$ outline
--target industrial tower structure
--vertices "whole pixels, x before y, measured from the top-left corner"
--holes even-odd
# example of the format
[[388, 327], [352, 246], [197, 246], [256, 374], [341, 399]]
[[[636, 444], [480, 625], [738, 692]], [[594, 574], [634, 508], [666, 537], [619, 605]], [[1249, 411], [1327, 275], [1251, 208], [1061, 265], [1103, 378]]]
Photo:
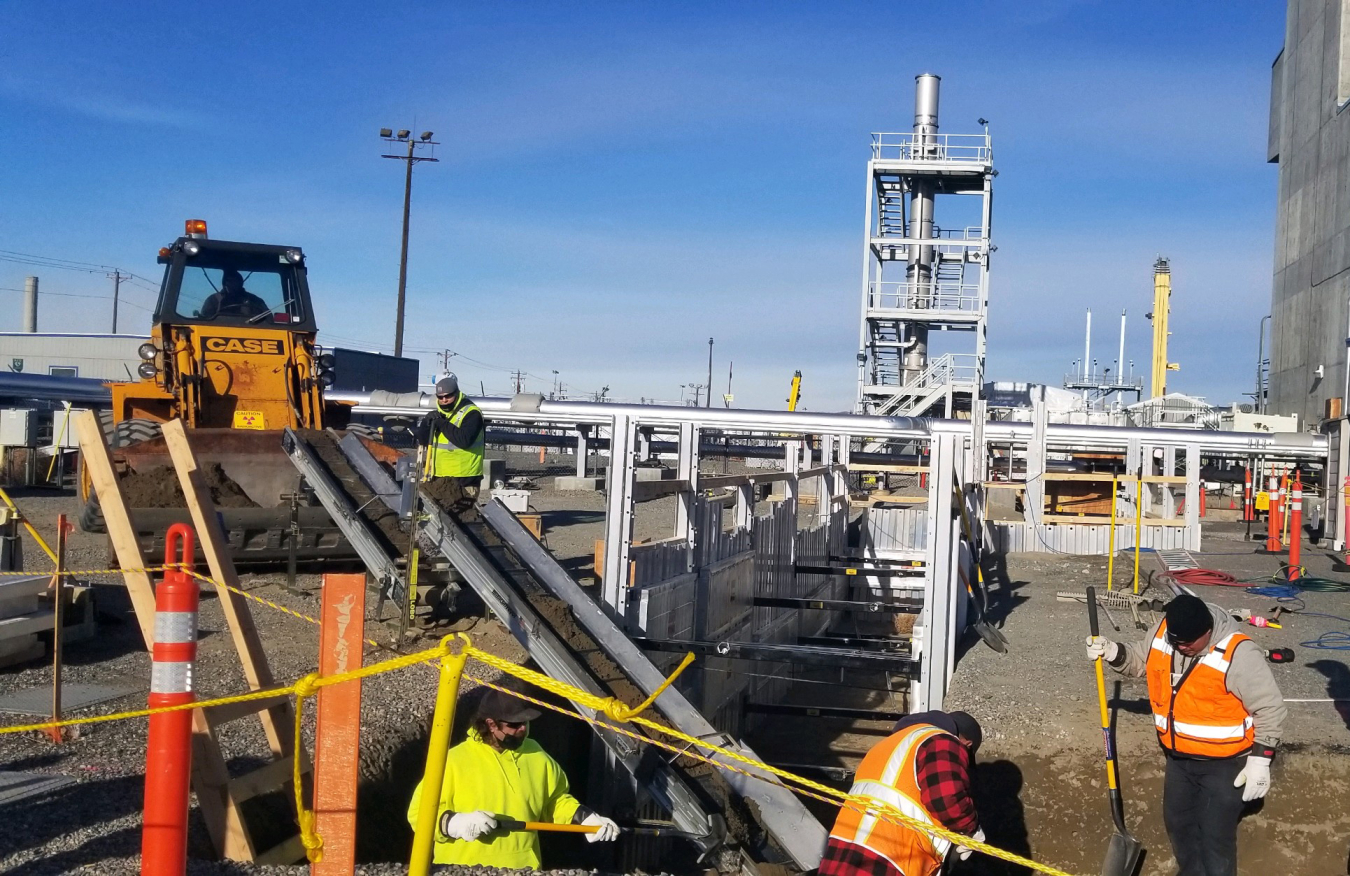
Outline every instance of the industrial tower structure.
[[[925, 73], [917, 77], [913, 133], [873, 133], [868, 177], [856, 411], [876, 415], [952, 417], [980, 395], [984, 374], [993, 169], [991, 142], [986, 121], [983, 135], [938, 134], [939, 76]], [[944, 227], [936, 222], [938, 200], [953, 223]], [[943, 335], [942, 351], [931, 350], [934, 332], [962, 333]]]

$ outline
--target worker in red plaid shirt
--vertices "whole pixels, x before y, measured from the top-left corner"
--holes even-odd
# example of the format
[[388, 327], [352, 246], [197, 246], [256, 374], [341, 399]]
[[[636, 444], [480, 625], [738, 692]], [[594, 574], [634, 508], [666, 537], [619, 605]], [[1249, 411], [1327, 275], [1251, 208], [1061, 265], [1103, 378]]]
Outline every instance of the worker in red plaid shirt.
[[[850, 794], [880, 800], [912, 818], [984, 841], [972, 794], [972, 769], [974, 756], [983, 738], [979, 722], [965, 712], [932, 711], [909, 716], [897, 723], [891, 735], [868, 752], [858, 768]], [[821, 876], [932, 876], [936, 873], [951, 850], [963, 860], [970, 856], [971, 850], [889, 818], [881, 811], [845, 806], [838, 816], [818, 871]]]

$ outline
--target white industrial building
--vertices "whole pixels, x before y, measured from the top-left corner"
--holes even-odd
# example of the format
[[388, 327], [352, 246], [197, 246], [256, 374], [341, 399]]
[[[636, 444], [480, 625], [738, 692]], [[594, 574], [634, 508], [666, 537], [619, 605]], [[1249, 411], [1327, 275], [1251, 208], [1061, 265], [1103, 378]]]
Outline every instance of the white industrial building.
[[131, 334], [103, 334], [0, 332], [0, 370], [27, 374], [129, 381], [136, 381], [136, 368], [140, 363], [136, 349], [149, 339], [147, 335]]

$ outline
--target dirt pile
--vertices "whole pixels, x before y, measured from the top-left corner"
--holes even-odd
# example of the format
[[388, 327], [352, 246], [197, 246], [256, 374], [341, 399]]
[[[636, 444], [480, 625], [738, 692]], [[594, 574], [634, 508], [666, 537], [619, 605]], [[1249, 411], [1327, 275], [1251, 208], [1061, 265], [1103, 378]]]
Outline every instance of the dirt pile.
[[[167, 467], [156, 467], [141, 471], [127, 471], [119, 480], [120, 488], [129, 507], [154, 508], [186, 507], [186, 500], [175, 471]], [[219, 508], [245, 508], [258, 507], [233, 480], [229, 478], [219, 463], [207, 463], [200, 468], [213, 502]]]

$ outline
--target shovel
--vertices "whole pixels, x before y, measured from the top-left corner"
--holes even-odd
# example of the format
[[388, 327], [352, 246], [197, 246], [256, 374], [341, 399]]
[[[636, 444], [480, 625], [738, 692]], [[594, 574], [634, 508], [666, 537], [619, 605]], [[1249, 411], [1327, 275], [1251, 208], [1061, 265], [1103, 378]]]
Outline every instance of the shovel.
[[[641, 823], [631, 826], [619, 825], [620, 832], [629, 835], [686, 839], [696, 844], [700, 848], [699, 862], [703, 861], [709, 853], [720, 847], [726, 838], [725, 823], [720, 816], [714, 816], [710, 821], [711, 832], [706, 835], [680, 830], [663, 823]], [[599, 826], [522, 821], [501, 816], [495, 816], [498, 829], [509, 831], [525, 831], [585, 834], [598, 832]]]
[[[1115, 747], [1108, 709], [1101, 658], [1095, 660], [1095, 668], [1105, 749], [1110, 802], [1115, 829], [1110, 841], [1102, 869], [1102, 876], [1135, 876], [1143, 859], [1145, 851], [1141, 843], [1130, 834], [1124, 820], [1122, 796], [1118, 786]], [[1099, 636], [1099, 629], [1095, 588], [1088, 585], [1086, 592], [1091, 635]]]

